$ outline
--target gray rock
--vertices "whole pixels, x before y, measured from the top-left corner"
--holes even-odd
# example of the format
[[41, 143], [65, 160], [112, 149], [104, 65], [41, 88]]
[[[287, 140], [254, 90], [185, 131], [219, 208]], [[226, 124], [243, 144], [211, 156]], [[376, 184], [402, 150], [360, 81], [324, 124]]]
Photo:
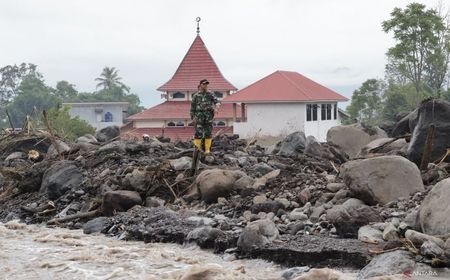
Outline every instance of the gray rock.
[[418, 191], [424, 191], [422, 180], [419, 169], [413, 163], [402, 157], [398, 156], [383, 156], [379, 157], [347, 162], [341, 168], [342, 175], [346, 184], [350, 189], [354, 196], [362, 200], [370, 205], [379, 203], [384, 204], [396, 200], [400, 197], [408, 197]]
[[358, 157], [366, 157], [372, 153], [381, 153], [385, 154], [390, 153], [390, 154], [396, 151], [400, 151], [405, 145], [407, 146], [408, 144], [405, 139], [398, 139], [394, 141], [394, 139], [392, 138], [380, 138], [372, 141], [362, 148], [362, 149], [357, 156]]
[[367, 279], [371, 277], [381, 276], [385, 276], [398, 274], [402, 274], [406, 271], [413, 271], [415, 266], [415, 262], [412, 256], [409, 252], [397, 250], [397, 251], [382, 254], [375, 256], [369, 264], [360, 271], [358, 275], [358, 279]]
[[360, 228], [359, 227], [358, 234], [358, 240], [365, 241], [371, 241], [382, 242], [383, 240], [383, 233], [379, 230], [369, 225], [367, 225]]
[[343, 183], [328, 183], [326, 187], [326, 189], [333, 193], [335, 193], [344, 188], [345, 186], [345, 184]]
[[294, 209], [289, 215], [289, 219], [293, 221], [304, 221], [308, 220], [308, 216], [302, 212], [297, 209]]
[[44, 173], [40, 189], [40, 193], [46, 193], [49, 199], [53, 200], [58, 198], [64, 194], [70, 189], [78, 187], [82, 182], [83, 177], [81, 172], [79, 168], [71, 161], [59, 161], [55, 163], [48, 169]]
[[193, 199], [197, 199], [200, 198], [207, 203], [211, 203], [216, 202], [218, 197], [227, 197], [234, 188], [234, 183], [240, 178], [247, 175], [244, 172], [237, 170], [210, 169], [202, 172], [198, 175], [193, 183], [190, 187], [190, 192], [184, 198], [189, 201]]
[[305, 144], [305, 148], [304, 153], [311, 156], [320, 157], [318, 158], [322, 157], [324, 152], [320, 143], [314, 136], [308, 136], [306, 139]]
[[255, 172], [260, 174], [261, 176], [265, 175], [270, 172], [274, 170], [274, 169], [267, 164], [265, 163], [257, 163], [259, 164], [255, 164], [252, 168]]
[[432, 235], [442, 235], [446, 234], [450, 232], [450, 203], [449, 205], [450, 197], [450, 178], [441, 181], [434, 186], [422, 202], [418, 215], [418, 218], [422, 232]]
[[[60, 153], [62, 153], [70, 151], [71, 147], [64, 142], [59, 140], [56, 140], [57, 145]], [[55, 157], [58, 156], [58, 151], [55, 145], [53, 144], [48, 148], [47, 152], [47, 156], [51, 157]]]
[[261, 212], [268, 213], [276, 213], [281, 209], [285, 209], [284, 205], [281, 202], [269, 200], [263, 202], [252, 205], [251, 210], [252, 213], [257, 214]]
[[428, 241], [430, 241], [436, 244], [441, 247], [444, 247], [444, 242], [442, 239], [429, 235], [412, 230], [407, 230], [405, 233], [405, 237], [418, 247], [419, 247], [424, 243]]
[[394, 137], [402, 136], [408, 134], [409, 134], [413, 131], [415, 126], [417, 122], [416, 120], [418, 115], [418, 109], [415, 109], [415, 110], [411, 112], [398, 121], [396, 125], [394, 127], [391, 133], [391, 136]]
[[244, 189], [252, 187], [255, 181], [256, 180], [251, 177], [246, 175], [240, 178], [234, 183], [234, 187], [237, 189]]
[[105, 232], [110, 225], [111, 224], [109, 218], [105, 217], [98, 217], [89, 221], [83, 225], [83, 232], [86, 234], [98, 233]]
[[125, 177], [122, 182], [124, 186], [131, 190], [136, 191], [141, 194], [145, 194], [147, 192], [149, 185], [148, 187], [147, 172], [144, 170], [140, 170], [136, 168], [132, 172], [125, 175]]
[[26, 155], [22, 152], [16, 152], [12, 153], [5, 158], [5, 161], [10, 161], [18, 159], [25, 159], [26, 157]]
[[138, 192], [130, 191], [120, 190], [118, 191], [110, 191], [105, 193], [103, 197], [103, 201], [102, 206], [104, 216], [113, 216], [115, 211], [120, 212], [126, 211], [136, 205], [142, 205], [142, 200]]
[[257, 178], [251, 188], [256, 189], [258, 189], [264, 186], [269, 182], [274, 180], [275, 178], [279, 176], [280, 172], [279, 168], [278, 170], [274, 170], [266, 174], [259, 178]]
[[278, 230], [273, 222], [269, 220], [258, 220], [248, 224], [239, 237], [237, 244], [238, 248], [242, 251], [247, 252], [255, 248], [260, 248], [271, 242], [279, 237], [279, 233]]
[[90, 134], [85, 134], [87, 135], [82, 136], [78, 138], [77, 138], [75, 142], [78, 143], [87, 143], [94, 144], [98, 143], [98, 141], [94, 136]]
[[435, 243], [431, 241], [425, 241], [420, 248], [420, 251], [421, 255], [426, 256], [432, 258], [443, 258], [445, 255], [444, 249], [439, 246]]
[[417, 230], [419, 229], [420, 231], [420, 227], [418, 223], [418, 210], [412, 210], [412, 211], [408, 213], [404, 219], [404, 222], [412, 229]]
[[225, 237], [225, 233], [221, 230], [216, 228], [212, 228], [211, 226], [205, 226], [203, 227], [195, 228], [194, 230], [190, 231], [186, 238], [187, 243], [188, 242], [194, 242], [202, 248], [213, 248], [215, 243], [216, 238]]
[[177, 171], [190, 169], [192, 166], [192, 159], [193, 158], [185, 156], [187, 157], [182, 157], [178, 159], [169, 160], [169, 162], [172, 168]]
[[214, 223], [213, 219], [207, 217], [195, 216], [191, 216], [186, 219], [186, 221], [190, 224], [197, 226], [195, 227], [204, 226], [208, 226]]
[[306, 266], [302, 266], [300, 267], [296, 267], [290, 268], [282, 272], [282, 273], [281, 277], [286, 280], [293, 280], [294, 278], [299, 276], [309, 271], [310, 271], [310, 267]]
[[430, 163], [441, 159], [449, 147], [450, 131], [450, 102], [440, 99], [435, 99], [433, 100], [427, 100], [423, 101], [418, 110], [417, 123], [414, 128], [409, 146], [408, 147], [407, 155], [410, 160], [419, 165], [422, 159], [422, 155], [429, 128], [432, 124], [435, 126]]
[[366, 205], [362, 201], [352, 198], [351, 198], [341, 205], [337, 205], [327, 211], [326, 214], [327, 220], [331, 222], [335, 227], [338, 235], [346, 237], [355, 237], [360, 227], [368, 224], [372, 222], [378, 222], [382, 221], [380, 215], [374, 210]]
[[105, 142], [113, 139], [119, 136], [120, 134], [120, 128], [117, 126], [109, 126], [97, 131], [96, 136], [97, 140], [100, 142]]
[[253, 203], [255, 204], [262, 203], [267, 201], [267, 198], [265, 194], [261, 194], [263, 195], [258, 195], [253, 198]]
[[295, 132], [287, 136], [287, 137], [277, 144], [278, 155], [291, 156], [303, 152], [305, 148], [306, 138], [304, 132], [300, 131], [299, 132]]
[[122, 141], [115, 141], [110, 143], [109, 143], [101, 147], [97, 150], [97, 153], [102, 154], [118, 153], [121, 154], [126, 152], [126, 143]]
[[162, 199], [157, 197], [151, 196], [149, 197], [147, 197], [145, 201], [145, 206], [148, 207], [163, 207], [165, 203], [166, 202]]
[[382, 130], [378, 127], [372, 128], [362, 126], [360, 123], [349, 125], [342, 125], [334, 127], [328, 130], [327, 135], [327, 142], [331, 143], [337, 146], [351, 158], [354, 158], [365, 145], [374, 140], [380, 138], [386, 138], [387, 134]]
[[318, 222], [321, 215], [325, 213], [326, 211], [324, 207], [325, 206], [317, 206], [319, 207], [314, 207], [311, 214], [309, 218], [311, 221], [312, 222]]
[[397, 229], [392, 223], [390, 223], [384, 228], [383, 235], [383, 239], [388, 241], [393, 240], [398, 240], [399, 238], [398, 234]]

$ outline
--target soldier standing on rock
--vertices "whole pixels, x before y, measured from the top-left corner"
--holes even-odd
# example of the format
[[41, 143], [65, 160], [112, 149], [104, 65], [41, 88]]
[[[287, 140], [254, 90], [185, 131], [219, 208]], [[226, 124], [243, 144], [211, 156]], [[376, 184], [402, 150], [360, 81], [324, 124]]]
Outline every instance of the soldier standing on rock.
[[190, 114], [191, 119], [194, 121], [195, 131], [194, 140], [194, 144], [197, 149], [201, 150], [202, 140], [204, 140], [205, 149], [205, 153], [209, 155], [212, 143], [212, 133], [213, 121], [216, 110], [219, 108], [220, 104], [216, 97], [212, 93], [207, 90], [209, 82], [205, 79], [202, 79], [199, 84], [199, 91], [193, 95], [192, 100]]

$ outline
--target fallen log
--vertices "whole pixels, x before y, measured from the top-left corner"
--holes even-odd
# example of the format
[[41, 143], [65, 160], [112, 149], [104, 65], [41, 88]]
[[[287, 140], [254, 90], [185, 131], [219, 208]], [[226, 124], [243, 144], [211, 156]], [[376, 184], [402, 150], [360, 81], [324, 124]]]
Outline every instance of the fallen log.
[[47, 222], [47, 225], [58, 224], [68, 222], [77, 219], [92, 218], [97, 216], [101, 214], [103, 212], [99, 209], [95, 210], [87, 212], [81, 212], [71, 215], [66, 216], [62, 218], [55, 218]]

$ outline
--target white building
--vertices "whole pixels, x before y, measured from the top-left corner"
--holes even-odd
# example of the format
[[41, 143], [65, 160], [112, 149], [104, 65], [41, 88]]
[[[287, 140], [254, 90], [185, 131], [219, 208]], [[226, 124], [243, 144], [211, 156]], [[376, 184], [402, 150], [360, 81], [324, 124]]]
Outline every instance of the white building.
[[315, 82], [296, 72], [284, 71], [277, 71], [225, 98], [222, 103], [232, 103], [234, 108], [238, 108], [237, 104], [240, 104], [242, 122], [236, 119], [236, 109], [234, 109], [234, 132], [243, 138], [250, 138], [256, 135], [260, 137], [269, 136], [284, 136], [296, 131], [303, 131], [307, 136], [312, 135], [320, 141], [326, 141], [327, 131], [332, 127], [340, 124], [340, 116], [337, 105], [338, 103], [349, 99]]
[[127, 115], [128, 106], [128, 102], [81, 102], [79, 103], [63, 103], [63, 106], [69, 106], [70, 108], [69, 113], [71, 117], [78, 117], [83, 120], [87, 121], [90, 125], [98, 130], [108, 126], [116, 125], [120, 127], [122, 126]]

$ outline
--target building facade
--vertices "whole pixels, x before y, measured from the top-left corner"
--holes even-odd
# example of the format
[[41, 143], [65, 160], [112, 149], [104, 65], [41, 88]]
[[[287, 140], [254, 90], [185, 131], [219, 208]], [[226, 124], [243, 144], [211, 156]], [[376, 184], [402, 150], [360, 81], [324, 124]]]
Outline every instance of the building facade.
[[90, 125], [98, 130], [108, 126], [116, 125], [120, 127], [124, 124], [124, 120], [127, 116], [128, 104], [127, 102], [84, 102], [80, 103], [63, 103], [63, 106], [69, 106], [70, 108], [69, 113], [71, 117], [78, 117], [83, 120], [89, 123]]
[[340, 115], [338, 111], [338, 102], [347, 101], [345, 97], [319, 84], [296, 72], [284, 71], [277, 71], [271, 74], [224, 99], [224, 103], [231, 104], [235, 107], [240, 106], [240, 115], [245, 117], [233, 124], [234, 132], [243, 138], [271, 136], [275, 137], [284, 136], [296, 131], [303, 131], [307, 136], [312, 135], [320, 141], [326, 141], [326, 134], [330, 128], [340, 124]]
[[[229, 96], [237, 90], [232, 84], [225, 79], [211, 55], [207, 49], [205, 44], [198, 33], [192, 44], [176, 71], [172, 78], [157, 89], [162, 93], [163, 102], [142, 112], [129, 117], [130, 124], [124, 136], [133, 137], [141, 137], [144, 133], [153, 136], [163, 136], [171, 138], [171, 140], [187, 140], [192, 138], [194, 133], [194, 128], [190, 116], [190, 106], [193, 94], [197, 92], [200, 79], [206, 79], [210, 82], [209, 89], [220, 101]], [[233, 132], [234, 114], [233, 110], [239, 110], [231, 104], [223, 104], [215, 117], [213, 133], [228, 133]]]

